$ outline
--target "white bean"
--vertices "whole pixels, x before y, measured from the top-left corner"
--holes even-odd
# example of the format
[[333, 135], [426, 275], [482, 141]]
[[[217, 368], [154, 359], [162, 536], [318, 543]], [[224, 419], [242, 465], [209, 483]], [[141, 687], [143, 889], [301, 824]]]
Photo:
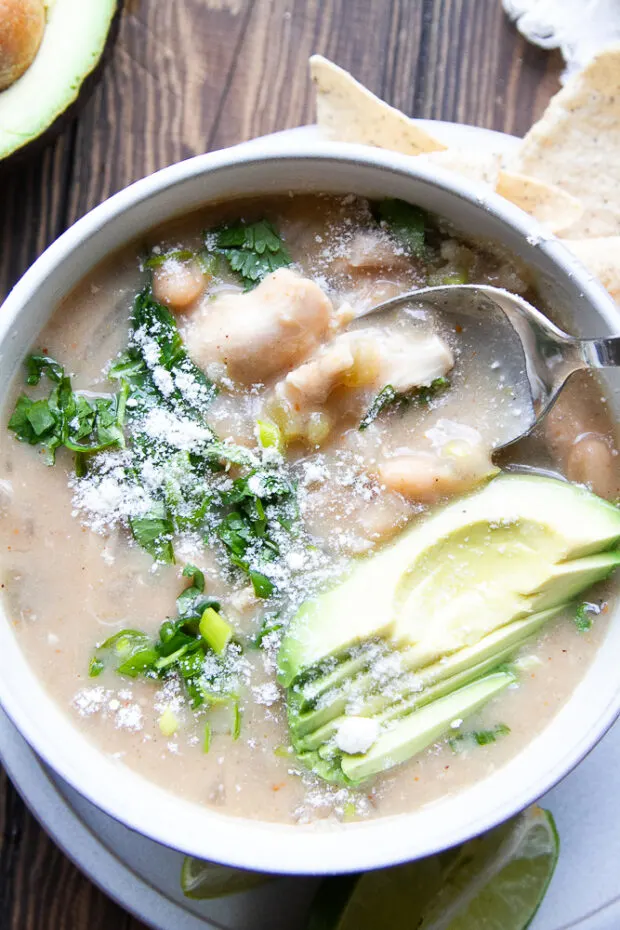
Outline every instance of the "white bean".
[[153, 294], [156, 300], [175, 311], [184, 311], [200, 297], [204, 290], [206, 281], [205, 277], [195, 261], [179, 261], [174, 259], [165, 262], [153, 271]]
[[596, 493], [605, 498], [615, 498], [618, 493], [618, 469], [615, 459], [617, 458], [604, 437], [596, 434], [586, 434], [575, 442], [569, 452], [566, 469], [569, 480], [588, 485]]

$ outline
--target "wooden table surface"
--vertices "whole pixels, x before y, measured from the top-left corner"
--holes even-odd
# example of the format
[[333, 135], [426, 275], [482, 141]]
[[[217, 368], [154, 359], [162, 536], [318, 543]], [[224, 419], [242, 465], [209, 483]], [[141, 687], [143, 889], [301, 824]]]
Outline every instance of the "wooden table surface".
[[[312, 98], [306, 62], [309, 55], [318, 51], [350, 71], [371, 89], [412, 116], [465, 122], [522, 136], [558, 87], [559, 57], [529, 46], [504, 17], [499, 0], [158, 0], [125, 0], [118, 37], [97, 87], [72, 124], [45, 150], [0, 166], [0, 300], [45, 247], [85, 212], [134, 180], [181, 159], [313, 120]], [[90, 883], [49, 840], [4, 775], [0, 775], [0, 930], [137, 930], [141, 926]]]

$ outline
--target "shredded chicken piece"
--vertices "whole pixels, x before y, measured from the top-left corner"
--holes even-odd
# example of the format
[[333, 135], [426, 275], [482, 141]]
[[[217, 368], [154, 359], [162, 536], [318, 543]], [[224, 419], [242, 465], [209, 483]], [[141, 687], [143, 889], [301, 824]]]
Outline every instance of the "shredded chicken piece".
[[328, 298], [314, 282], [284, 267], [266, 277], [257, 288], [247, 293], [225, 293], [204, 304], [189, 322], [185, 335], [189, 354], [198, 366], [217, 380], [223, 367], [233, 381], [243, 384], [264, 383], [296, 366], [314, 352], [328, 333], [333, 321], [333, 308]]
[[[316, 431], [312, 428], [318, 416], [326, 417], [331, 423], [339, 414], [360, 415], [368, 404], [369, 389], [374, 393], [389, 384], [399, 393], [404, 393], [415, 387], [427, 385], [450, 370], [454, 363], [452, 352], [444, 341], [436, 335], [386, 331], [379, 328], [369, 328], [341, 334], [319, 350], [309, 361], [295, 369], [276, 385], [270, 411], [291, 438], [307, 439], [312, 445], [317, 443]], [[330, 398], [338, 388], [348, 389], [346, 400], [339, 410], [329, 408]]]

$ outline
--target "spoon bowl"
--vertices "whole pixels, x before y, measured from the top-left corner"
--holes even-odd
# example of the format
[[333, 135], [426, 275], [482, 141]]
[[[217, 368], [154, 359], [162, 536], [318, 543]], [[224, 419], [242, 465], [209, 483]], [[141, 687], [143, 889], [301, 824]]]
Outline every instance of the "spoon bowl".
[[620, 366], [620, 337], [582, 340], [572, 337], [556, 326], [540, 311], [520, 296], [495, 286], [455, 284], [422, 288], [394, 297], [368, 309], [360, 316], [387, 314], [404, 305], [426, 309], [443, 317], [471, 323], [484, 323], [489, 339], [493, 340], [494, 364], [501, 366], [505, 381], [520, 399], [518, 414], [493, 448], [497, 451], [518, 441], [531, 432], [549, 410], [571, 375], [581, 369], [596, 369]]

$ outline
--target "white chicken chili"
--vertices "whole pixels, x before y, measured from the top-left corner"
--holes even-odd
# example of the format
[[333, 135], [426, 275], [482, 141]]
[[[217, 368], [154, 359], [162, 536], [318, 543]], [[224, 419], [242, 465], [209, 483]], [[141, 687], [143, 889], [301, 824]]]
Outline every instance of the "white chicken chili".
[[402, 201], [302, 195], [217, 205], [155, 231], [107, 260], [62, 301], [25, 362], [5, 411], [0, 458], [2, 582], [6, 605], [22, 648], [52, 695], [96, 744], [175, 793], [243, 817], [302, 822], [330, 816], [344, 821], [408, 811], [482, 778], [520, 750], [560, 708], [594, 654], [604, 631], [620, 532], [620, 512], [606, 502], [617, 498], [619, 477], [614, 431], [598, 382], [582, 373], [571, 382], [541, 430], [496, 461], [492, 453], [524, 403], [502, 371], [501, 354], [484, 319], [457, 324], [414, 302], [381, 320], [359, 316], [375, 303], [427, 284], [473, 282], [495, 284], [538, 301], [526, 268], [488, 244], [464, 239], [440, 219]]

